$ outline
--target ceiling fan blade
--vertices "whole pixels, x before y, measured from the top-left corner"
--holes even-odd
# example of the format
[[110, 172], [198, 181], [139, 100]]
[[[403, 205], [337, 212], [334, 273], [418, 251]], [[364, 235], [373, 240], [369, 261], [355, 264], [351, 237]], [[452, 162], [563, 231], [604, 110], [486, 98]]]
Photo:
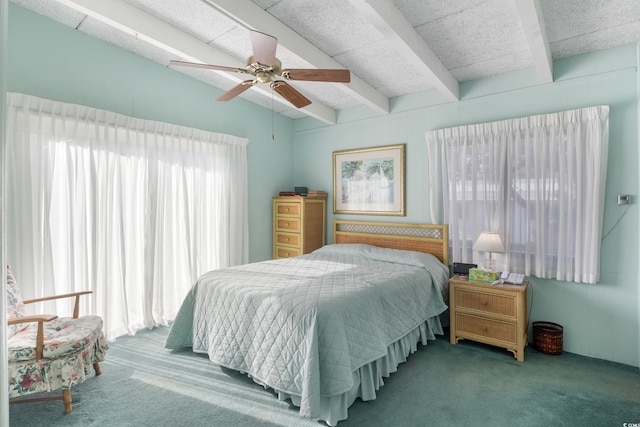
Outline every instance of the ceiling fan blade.
[[247, 80], [234, 87], [230, 90], [226, 92], [216, 99], [218, 101], [228, 101], [234, 98], [239, 95], [253, 86], [255, 80]]
[[276, 56], [277, 40], [275, 37], [253, 30], [251, 32], [251, 39], [253, 50], [253, 56], [254, 60], [263, 65], [268, 66], [273, 66], [276, 62]]
[[239, 73], [247, 73], [247, 70], [239, 68], [230, 67], [213, 65], [207, 64], [188, 62], [175, 60], [171, 60], [170, 65], [184, 66], [196, 68], [200, 68], [214, 70], [225, 71]]
[[319, 81], [324, 82], [329, 82], [350, 83], [350, 70], [330, 69], [288, 69], [281, 72], [282, 77], [291, 80]]
[[271, 83], [271, 88], [288, 101], [296, 107], [301, 108], [310, 104], [312, 102], [290, 85], [283, 81], [275, 81]]

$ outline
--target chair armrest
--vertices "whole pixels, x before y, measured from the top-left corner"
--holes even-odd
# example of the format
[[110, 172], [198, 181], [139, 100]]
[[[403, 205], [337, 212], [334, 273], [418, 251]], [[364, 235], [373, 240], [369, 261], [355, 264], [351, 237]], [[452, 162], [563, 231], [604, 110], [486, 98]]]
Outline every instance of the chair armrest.
[[77, 292], [66, 294], [57, 295], [51, 296], [32, 299], [28, 300], [24, 300], [23, 303], [26, 304], [44, 301], [64, 298], [75, 297], [87, 294], [90, 294], [94, 292], [90, 291], [80, 291], [82, 292]]
[[73, 318], [78, 318], [79, 312], [79, 300], [80, 296], [94, 293], [91, 291], [82, 291], [66, 294], [57, 295], [32, 299], [23, 301], [23, 304], [29, 304], [39, 302], [52, 300], [64, 298], [68, 298], [75, 297], [75, 301], [73, 313]]
[[31, 322], [37, 322], [36, 347], [36, 358], [41, 360], [43, 356], [44, 340], [44, 330], [43, 323], [56, 319], [59, 316], [55, 315], [30, 315], [16, 318], [12, 318], [7, 321], [9, 325]]
[[38, 322], [47, 322], [58, 318], [58, 315], [44, 314], [34, 315], [13, 318], [8, 319], [8, 324], [11, 325], [23, 323]]

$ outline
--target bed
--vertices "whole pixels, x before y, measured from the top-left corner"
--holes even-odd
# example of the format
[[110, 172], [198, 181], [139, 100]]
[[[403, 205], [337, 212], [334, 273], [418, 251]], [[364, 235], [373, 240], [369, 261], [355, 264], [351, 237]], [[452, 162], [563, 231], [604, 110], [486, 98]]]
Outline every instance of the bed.
[[165, 345], [169, 349], [192, 347], [194, 352], [206, 353], [214, 363], [247, 374], [256, 382], [274, 390], [282, 401], [288, 399], [299, 408], [301, 416], [322, 420], [332, 426], [347, 418], [349, 406], [359, 397], [363, 400], [373, 400], [384, 381], [420, 344], [425, 345], [443, 331], [439, 316], [447, 309], [446, 303], [448, 276], [448, 230], [446, 225], [409, 224], [349, 221], [336, 220], [334, 224], [334, 243], [303, 256], [254, 263], [205, 273], [196, 282], [186, 297], [172, 326]]

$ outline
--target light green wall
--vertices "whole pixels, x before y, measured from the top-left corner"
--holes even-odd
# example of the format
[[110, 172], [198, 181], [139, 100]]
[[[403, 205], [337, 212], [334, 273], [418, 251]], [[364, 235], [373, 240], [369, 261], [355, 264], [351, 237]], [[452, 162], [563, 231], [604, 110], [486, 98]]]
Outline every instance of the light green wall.
[[[428, 185], [425, 132], [429, 130], [604, 104], [610, 105], [610, 142], [605, 207], [604, 230], [609, 230], [624, 211], [616, 202], [616, 194], [631, 194], [634, 201], [638, 200], [638, 79], [635, 44], [558, 61], [554, 65], [555, 82], [537, 86], [533, 70], [524, 70], [461, 85], [461, 102], [442, 103], [440, 97], [429, 92], [391, 100], [392, 114], [368, 118], [364, 108], [341, 112], [338, 126], [324, 126], [312, 119], [297, 120], [295, 124], [294, 180], [296, 184], [332, 191], [332, 151], [401, 143], [407, 143], [406, 178], [407, 217], [366, 217], [328, 214], [329, 225], [334, 218], [419, 222], [428, 222]], [[602, 243], [601, 280], [596, 286], [531, 278], [533, 293], [531, 319], [553, 321], [564, 325], [564, 347], [566, 351], [638, 366], [639, 362], [638, 265], [638, 205], [634, 203], [620, 222]]]
[[144, 119], [155, 120], [248, 138], [250, 261], [269, 260], [272, 254], [271, 235], [271, 197], [283, 189], [292, 189], [293, 182], [291, 165], [293, 161], [293, 120], [279, 114], [275, 114], [276, 139], [272, 141], [272, 112], [240, 98], [223, 104], [214, 101], [222, 91], [136, 55], [14, 5], [9, 6], [9, 39], [7, 91], [25, 93], [59, 101], [86, 105]]

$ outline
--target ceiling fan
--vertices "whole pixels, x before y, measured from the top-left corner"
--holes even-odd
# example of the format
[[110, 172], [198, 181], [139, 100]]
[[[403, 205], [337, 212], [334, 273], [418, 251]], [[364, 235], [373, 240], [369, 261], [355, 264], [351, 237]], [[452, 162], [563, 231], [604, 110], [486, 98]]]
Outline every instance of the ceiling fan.
[[282, 69], [281, 62], [276, 56], [277, 41], [275, 37], [251, 29], [251, 41], [254, 54], [248, 58], [246, 68], [239, 68], [171, 60], [170, 65], [184, 66], [239, 73], [253, 75], [253, 79], [245, 80], [216, 99], [219, 101], [229, 101], [253, 86], [257, 84], [268, 83], [272, 89], [296, 107], [301, 108], [311, 104], [311, 101], [286, 82], [277, 78], [288, 80], [350, 83], [350, 70], [334, 69]]

